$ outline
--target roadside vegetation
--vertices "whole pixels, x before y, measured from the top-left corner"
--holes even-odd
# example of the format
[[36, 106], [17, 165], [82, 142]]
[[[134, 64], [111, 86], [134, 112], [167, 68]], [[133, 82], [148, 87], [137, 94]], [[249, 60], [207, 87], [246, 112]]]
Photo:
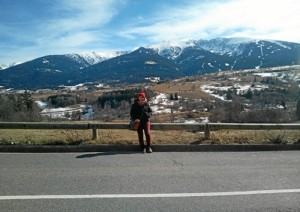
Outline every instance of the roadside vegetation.
[[[99, 137], [98, 140], [91, 140], [92, 134], [91, 130], [24, 130], [0, 129], [0, 145], [73, 145], [96, 144], [138, 144], [137, 133], [129, 130], [98, 130]], [[289, 144], [300, 143], [300, 132], [296, 130], [256, 130], [258, 131], [250, 130], [224, 130], [220, 131], [211, 132], [211, 140], [205, 140], [203, 132], [177, 131], [152, 131], [153, 144], [189, 144], [193, 145], [206, 144], [255, 144]]]

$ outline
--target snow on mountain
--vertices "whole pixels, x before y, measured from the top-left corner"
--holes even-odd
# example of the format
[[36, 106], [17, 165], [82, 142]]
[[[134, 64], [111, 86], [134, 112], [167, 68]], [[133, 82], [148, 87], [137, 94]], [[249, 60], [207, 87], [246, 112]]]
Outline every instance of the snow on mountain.
[[[262, 40], [249, 38], [237, 37], [232, 38], [217, 38], [209, 40], [177, 40], [165, 41], [159, 44], [149, 46], [148, 48], [154, 49], [159, 55], [175, 60], [180, 56], [184, 49], [191, 47], [208, 51], [215, 54], [233, 56], [239, 56], [243, 54], [247, 51], [248, 56], [251, 56], [253, 49], [249, 49], [250, 44], [256, 47], [262, 49], [265, 45], [267, 41], [270, 49], [273, 46], [269, 46], [272, 44], [278, 48], [271, 53], [281, 50], [279, 48], [291, 49], [291, 47], [285, 42], [273, 40]], [[262, 56], [264, 56], [262, 51]]]
[[178, 40], [174, 40], [164, 41], [161, 43], [153, 45], [152, 45], [148, 48], [156, 48], [160, 50], [163, 49], [174, 46], [181, 47], [179, 48], [183, 49], [189, 46], [193, 46], [195, 45], [194, 40], [189, 39], [185, 40], [186, 39], [181, 40], [177, 39]]
[[[124, 54], [130, 53], [130, 51], [121, 51], [103, 52], [88, 52], [82, 51], [84, 52], [69, 54], [63, 55], [77, 62], [82, 65], [82, 68], [85, 68], [91, 65], [93, 65], [98, 63], [115, 57], [120, 56]], [[21, 64], [23, 62], [14, 62], [16, 63], [4, 64], [0, 64], [0, 70], [3, 70], [11, 67], [17, 65]], [[43, 59], [42, 63], [49, 63], [49, 61], [45, 59]]]
[[284, 42], [272, 40], [267, 40], [267, 41], [278, 45], [282, 47], [287, 49], [291, 49], [292, 48], [286, 45], [282, 43]]
[[209, 51], [213, 53], [217, 53], [223, 55], [223, 54], [227, 54], [235, 56], [241, 55], [244, 52], [246, 45], [252, 42], [256, 42], [256, 40], [247, 38], [215, 38], [217, 39], [205, 40], [201, 40], [195, 41], [196, 45], [199, 46], [205, 50]]
[[71, 54], [67, 54], [66, 56], [75, 60], [78, 61], [82, 60], [82, 59], [90, 65], [93, 65], [106, 60], [122, 55], [128, 53], [127, 51], [122, 51], [104, 52], [84, 52], [83, 50], [83, 52]]
[[13, 62], [15, 63], [5, 64], [0, 64], [0, 70], [3, 70], [16, 65], [21, 64], [21, 62]]
[[195, 42], [196, 41], [188, 39], [190, 40], [174, 40], [164, 41], [161, 43], [149, 46], [148, 48], [154, 49], [154, 50], [158, 52], [159, 55], [166, 57], [169, 59], [176, 59], [182, 52], [186, 47], [195, 46]]
[[217, 53], [221, 55], [225, 54], [234, 55], [236, 56], [242, 54], [246, 45], [247, 44], [253, 42], [257, 42], [257, 40], [249, 38], [215, 38], [217, 39], [205, 40], [190, 40], [192, 39], [184, 40], [176, 40], [164, 41], [160, 44], [152, 45], [148, 47], [157, 51], [159, 55], [166, 57], [173, 60], [180, 56], [183, 50], [188, 47], [201, 48], [205, 50], [209, 51], [213, 53]]

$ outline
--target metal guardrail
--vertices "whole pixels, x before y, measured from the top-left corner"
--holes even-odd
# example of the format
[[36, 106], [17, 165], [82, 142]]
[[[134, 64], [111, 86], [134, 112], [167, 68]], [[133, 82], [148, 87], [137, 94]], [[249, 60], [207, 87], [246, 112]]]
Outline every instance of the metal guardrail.
[[[205, 123], [151, 123], [151, 130], [183, 130], [204, 131], [204, 137], [209, 140], [211, 131], [215, 131], [225, 129], [253, 130], [284, 130], [282, 129], [291, 130], [300, 130], [300, 123], [271, 124], [263, 123]], [[0, 129], [38, 129], [42, 130], [49, 129], [65, 129], [82, 130], [86, 130], [91, 129], [93, 134], [92, 135], [92, 140], [98, 139], [98, 129], [129, 129], [129, 124], [123, 123], [96, 122], [83, 123], [75, 122], [0, 122]]]

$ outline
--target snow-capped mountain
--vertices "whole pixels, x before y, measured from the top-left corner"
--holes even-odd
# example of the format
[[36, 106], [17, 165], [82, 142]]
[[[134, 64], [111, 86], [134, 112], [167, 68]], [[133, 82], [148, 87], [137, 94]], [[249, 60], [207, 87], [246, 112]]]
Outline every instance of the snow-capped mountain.
[[3, 70], [11, 67], [22, 63], [20, 62], [13, 62], [15, 63], [5, 64], [0, 64], [0, 70]]
[[92, 81], [96, 79], [101, 82], [134, 83], [145, 82], [145, 79], [151, 77], [159, 77], [163, 79], [182, 77], [183, 75], [180, 66], [175, 64], [175, 62], [157, 54], [154, 50], [141, 47], [133, 52], [116, 57], [96, 64], [78, 72], [75, 72], [76, 75], [84, 75], [86, 81]]
[[111, 52], [83, 52], [71, 54], [67, 54], [66, 56], [80, 63], [85, 64], [89, 64], [85, 67], [91, 66], [89, 65], [94, 65], [98, 63], [115, 57], [125, 54], [129, 53], [129, 51], [113, 51]]
[[[77, 53], [69, 54], [62, 55], [60, 56], [65, 56], [73, 60], [79, 64], [83, 65], [82, 66], [81, 68], [85, 68], [91, 65], [93, 65], [106, 60], [125, 54], [129, 53], [131, 51], [121, 51], [101, 52], [83, 52], [85, 51]], [[21, 62], [14, 62], [16, 63], [4, 64], [0, 64], [0, 70], [2, 70], [21, 64]], [[44, 63], [47, 63], [45, 60]]]
[[160, 55], [169, 59], [176, 59], [182, 52], [185, 48], [195, 46], [195, 40], [173, 40], [169, 41], [163, 41], [162, 43], [158, 44], [152, 45], [146, 48], [154, 49]]
[[157, 77], [163, 80], [168, 79], [172, 79], [183, 76], [189, 76], [211, 72], [231, 70], [238, 70], [271, 67], [293, 65], [299, 65], [300, 44], [282, 41], [262, 40], [243, 38], [218, 38], [210, 40], [184, 40], [166, 41], [146, 48], [142, 47], [134, 51], [115, 52], [105, 53], [89, 53], [85, 52], [73, 54], [61, 55], [51, 55], [38, 58], [0, 71], [0, 86], [18, 88], [27, 88], [29, 89], [51, 87], [56, 87], [61, 84], [68, 85], [89, 81], [99, 81], [109, 83], [121, 83], [144, 82], [146, 78], [153, 77]]
[[126, 51], [122, 52], [96, 53], [80, 53], [61, 55], [50, 55], [42, 57], [5, 69], [0, 72], [0, 86], [10, 87], [17, 88], [26, 88], [30, 89], [33, 88], [51, 87], [55, 87], [62, 84], [68, 85], [73, 82], [74, 82], [74, 78], [82, 79], [82, 76], [74, 75], [77, 70], [82, 70], [87, 68], [92, 65], [97, 64], [97, 61], [104, 61], [112, 58], [113, 57], [127, 53]]
[[176, 64], [180, 64], [187, 75], [224, 70], [235, 70], [251, 68], [266, 67], [285, 65], [292, 65], [300, 63], [298, 59], [300, 52], [300, 44], [282, 41], [268, 40], [261, 40], [246, 38], [217, 38], [210, 40], [180, 40], [163, 42], [159, 44], [148, 47], [153, 49], [160, 55], [168, 58], [169, 59], [175, 60]]
[[208, 40], [179, 40], [163, 41], [162, 43], [149, 46], [146, 48], [151, 48], [157, 51], [161, 55], [166, 57], [170, 59], [176, 59], [181, 54], [183, 50], [190, 47], [197, 48], [201, 48], [208, 51], [222, 55], [226, 54], [230, 55], [235, 56], [241, 55], [245, 51], [247, 46], [252, 43], [257, 44], [260, 49], [261, 47], [260, 43], [267, 42], [272, 43], [276, 46], [284, 48], [290, 49], [289, 44], [291, 44], [290, 42], [270, 40], [260, 40], [248, 38], [241, 38], [238, 37], [234, 38], [219, 38]]

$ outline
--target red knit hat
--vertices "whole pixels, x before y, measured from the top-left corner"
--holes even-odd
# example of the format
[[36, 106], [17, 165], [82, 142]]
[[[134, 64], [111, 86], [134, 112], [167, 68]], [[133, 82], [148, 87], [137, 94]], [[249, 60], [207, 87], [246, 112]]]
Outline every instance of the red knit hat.
[[141, 91], [138, 96], [142, 96], [142, 97], [146, 98], [146, 94], [142, 91]]

